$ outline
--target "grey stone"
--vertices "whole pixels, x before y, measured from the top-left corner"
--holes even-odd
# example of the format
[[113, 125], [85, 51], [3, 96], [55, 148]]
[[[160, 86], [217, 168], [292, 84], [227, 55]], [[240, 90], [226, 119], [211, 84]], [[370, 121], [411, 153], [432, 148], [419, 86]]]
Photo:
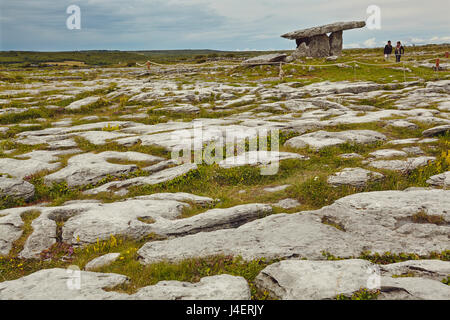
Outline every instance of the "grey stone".
[[425, 154], [421, 148], [419, 147], [405, 147], [401, 149], [409, 154], [416, 155], [423, 155]]
[[69, 187], [73, 187], [97, 183], [102, 179], [108, 176], [118, 176], [130, 173], [138, 169], [137, 165], [124, 165], [107, 162], [114, 159], [132, 161], [145, 161], [154, 162], [164, 160], [164, 159], [146, 154], [134, 152], [123, 152], [107, 151], [98, 154], [92, 153], [88, 153], [77, 155], [69, 159], [66, 167], [52, 174], [46, 176], [44, 180], [46, 184], [59, 183], [65, 181]]
[[152, 174], [148, 176], [139, 177], [128, 179], [121, 181], [113, 181], [93, 189], [85, 191], [84, 193], [93, 195], [98, 194], [104, 192], [109, 192], [120, 195], [124, 195], [128, 193], [127, 189], [134, 186], [153, 185], [166, 182], [182, 176], [193, 170], [197, 170], [197, 165], [194, 163], [190, 164], [185, 164], [163, 170]]
[[337, 32], [350, 29], [361, 28], [365, 26], [365, 21], [351, 21], [349, 22], [338, 22], [326, 25], [300, 30], [288, 33], [282, 35], [283, 38], [292, 39], [300, 39], [313, 36], [326, 34], [328, 33]]
[[387, 143], [395, 145], [409, 144], [413, 144], [420, 143], [420, 144], [427, 143], [432, 143], [438, 141], [438, 139], [433, 138], [423, 139], [421, 140], [417, 138], [408, 138], [406, 139], [402, 139], [392, 140]]
[[282, 160], [293, 159], [307, 160], [310, 158], [294, 153], [285, 152], [267, 151], [249, 151], [241, 154], [237, 156], [227, 158], [219, 162], [219, 166], [223, 168], [230, 168], [248, 165], [254, 166], [274, 164]]
[[[310, 259], [323, 259], [322, 251], [326, 251], [336, 256], [347, 257], [357, 256], [364, 251], [383, 253], [389, 251], [393, 253], [414, 253], [425, 256], [433, 252], [440, 252], [448, 249], [448, 238], [450, 231], [448, 225], [421, 224], [413, 222], [412, 216], [423, 210], [430, 215], [442, 215], [447, 224], [450, 219], [450, 213], [447, 209], [450, 205], [450, 191], [437, 189], [429, 190], [419, 189], [408, 191], [387, 191], [355, 194], [338, 200], [332, 205], [319, 210], [288, 215], [284, 214], [274, 215], [245, 224], [236, 229], [224, 230], [202, 233], [174, 239], [145, 244], [138, 252], [143, 259], [142, 263], [146, 264], [165, 260], [178, 261], [189, 258], [222, 255], [242, 256], [246, 261], [264, 257], [268, 259], [302, 257]], [[323, 223], [324, 220], [342, 226], [338, 229]]]
[[88, 106], [97, 102], [100, 98], [100, 97], [95, 96], [93, 97], [89, 97], [79, 100], [73, 102], [67, 106], [66, 105], [65, 109], [70, 110], [78, 110], [82, 108], [83, 107]]
[[208, 197], [204, 197], [187, 193], [178, 192], [180, 193], [160, 193], [149, 195], [133, 198], [135, 199], [158, 200], [171, 200], [191, 203], [195, 203], [196, 205], [205, 206], [209, 206], [214, 204], [217, 201]]
[[128, 277], [117, 274], [108, 274], [79, 271], [68, 269], [48, 269], [41, 270], [19, 279], [0, 283], [0, 300], [82, 300], [91, 299], [95, 300], [120, 299], [128, 295], [110, 292], [104, 290], [121, 284], [125, 284], [129, 282]]
[[147, 167], [141, 168], [142, 171], [147, 172], [154, 173], [160, 171], [161, 171], [175, 165], [178, 165], [178, 161], [173, 159], [169, 159], [169, 160], [162, 161], [153, 165]]
[[0, 158], [0, 167], [3, 173], [7, 173], [12, 176], [16, 178], [22, 179], [28, 176], [32, 175], [41, 171], [48, 170], [52, 171], [60, 167], [60, 163], [49, 163], [46, 161], [37, 160], [33, 159], [21, 160], [10, 158]]
[[292, 209], [297, 207], [301, 205], [301, 204], [298, 200], [294, 199], [291, 199], [287, 198], [289, 199], [284, 199], [279, 201], [279, 202], [273, 204], [274, 206], [279, 207], [285, 209]]
[[284, 145], [295, 148], [304, 148], [309, 146], [315, 149], [320, 149], [325, 147], [343, 144], [347, 142], [361, 144], [368, 144], [383, 141], [387, 138], [383, 134], [369, 130], [353, 130], [337, 132], [329, 132], [321, 130], [289, 139]]
[[[32, 221], [33, 231], [26, 241], [24, 249], [19, 255], [24, 258], [31, 258], [38, 257], [41, 252], [56, 243], [57, 233], [56, 221], [65, 221], [61, 229], [60, 241], [75, 246], [80, 246], [98, 241], [109, 240], [110, 236], [124, 236], [130, 239], [139, 239], [150, 234], [156, 234], [162, 236], [181, 236], [221, 229], [235, 228], [250, 221], [266, 216], [272, 212], [271, 206], [262, 204], [248, 204], [225, 209], [212, 209], [189, 218], [179, 219], [184, 209], [189, 207], [189, 203], [196, 203], [204, 206], [212, 204], [212, 199], [188, 194], [179, 193], [175, 194], [158, 194], [102, 204], [97, 202], [87, 201], [72, 202], [59, 207], [32, 207], [8, 209], [0, 211], [0, 254], [8, 254], [13, 242], [19, 238], [22, 232], [23, 222], [20, 215], [31, 210], [40, 212], [39, 217]], [[152, 223], [146, 222], [149, 218]]]
[[91, 143], [97, 145], [103, 145], [116, 139], [122, 138], [131, 136], [128, 134], [112, 131], [113, 132], [107, 131], [87, 131], [85, 132], [76, 133], [73, 135], [75, 135], [84, 139], [85, 139]]
[[30, 183], [26, 181], [19, 179], [9, 178], [5, 176], [0, 175], [0, 195], [1, 197], [22, 198], [27, 200], [33, 197], [35, 193], [35, 186]]
[[80, 118], [80, 120], [85, 121], [96, 121], [100, 119], [100, 117], [98, 116], [88, 116]]
[[404, 120], [394, 120], [390, 122], [389, 121], [389, 125], [395, 127], [400, 128], [417, 129], [418, 127], [417, 125], [408, 121]]
[[450, 125], [444, 125], [436, 127], [426, 130], [422, 133], [424, 137], [430, 137], [450, 131]]
[[244, 65], [254, 65], [272, 63], [281, 62], [285, 61], [285, 60], [287, 56], [286, 54], [266, 54], [268, 55], [264, 55], [255, 57], [248, 59], [243, 62]]
[[428, 164], [430, 160], [432, 162], [437, 158], [433, 157], [420, 156], [422, 157], [410, 158], [403, 160], [383, 160], [371, 161], [369, 164], [370, 166], [378, 169], [382, 169], [407, 172]]
[[361, 188], [365, 186], [369, 181], [376, 181], [381, 179], [384, 177], [382, 174], [360, 168], [346, 168], [341, 171], [336, 173], [328, 178], [328, 183], [334, 186], [348, 185]]
[[250, 300], [251, 295], [247, 281], [243, 278], [224, 274], [216, 276], [202, 278], [199, 283], [191, 283], [175, 281], [163, 281], [151, 286], [141, 288], [134, 294], [128, 294], [105, 290], [129, 283], [129, 279], [125, 276], [111, 273], [96, 273], [92, 272], [61, 269], [49, 269], [39, 271], [19, 279], [0, 283], [0, 300], [7, 300]]
[[402, 157], [406, 157], [407, 155], [407, 153], [406, 152], [393, 149], [380, 149], [382, 150], [378, 150], [371, 153], [369, 155], [374, 157], [377, 158], [383, 158]]
[[272, 193], [277, 192], [283, 191], [290, 187], [292, 185], [281, 185], [283, 186], [268, 187], [264, 188], [263, 191]]
[[[366, 250], [381, 253], [389, 251], [393, 253], [416, 253], [420, 255], [427, 255], [433, 252], [441, 252], [448, 249], [448, 244], [450, 213], [447, 208], [450, 204], [450, 190], [433, 189], [429, 190], [419, 188], [407, 191], [385, 191], [354, 194], [338, 200], [330, 206], [318, 210], [313, 214], [326, 219], [341, 227], [346, 233], [357, 237], [360, 245], [364, 246]], [[424, 212], [429, 215], [443, 216], [444, 223], [439, 225], [430, 223], [417, 223], [413, 218], [414, 214]]]
[[348, 153], [346, 154], [342, 154], [338, 156], [341, 158], [346, 159], [363, 158], [362, 156], [356, 153]]
[[[377, 90], [382, 89], [382, 85], [372, 82], [365, 82], [361, 81], [357, 82], [343, 81], [336, 82], [326, 81], [314, 83], [301, 88], [304, 92], [313, 96], [328, 96], [332, 94], [338, 94], [349, 93], [358, 94]], [[374, 121], [374, 118], [369, 120]]]
[[434, 260], [412, 260], [393, 264], [384, 265], [381, 267], [383, 274], [390, 276], [396, 276], [407, 275], [411, 273], [416, 277], [428, 278], [433, 280], [440, 281], [445, 278], [450, 274], [450, 261]]
[[311, 300], [334, 299], [340, 294], [344, 294], [349, 295], [363, 288], [370, 286], [369, 280], [372, 272], [373, 264], [368, 261], [363, 260], [317, 261], [290, 260], [276, 263], [265, 268], [257, 277], [255, 281], [257, 288], [263, 291], [268, 291], [272, 297], [283, 300]]
[[258, 204], [249, 204], [223, 209], [212, 209], [198, 215], [188, 218], [162, 222], [154, 224], [153, 232], [157, 234], [171, 237], [175, 236], [179, 237], [189, 235], [189, 234], [204, 233], [216, 230], [236, 228], [251, 221], [264, 217], [271, 213], [272, 209], [270, 205]]
[[[342, 30], [340, 31], [336, 31], [331, 33], [329, 37], [330, 45], [330, 55], [336, 57], [336, 58], [341, 55], [342, 51], [343, 43], [343, 32]], [[337, 59], [333, 59], [332, 61], [336, 60]]]
[[170, 107], [166, 107], [155, 109], [153, 110], [158, 111], [165, 111], [175, 113], [182, 113], [187, 114], [198, 113], [200, 112], [200, 108], [199, 107], [187, 104], [182, 105]]
[[[318, 261], [307, 261], [291, 260], [278, 262], [267, 267], [258, 275], [255, 281], [256, 285], [259, 290], [267, 291], [273, 297], [284, 300], [311, 300], [334, 299], [339, 295], [350, 296], [361, 289], [380, 290], [380, 299], [397, 299], [418, 300], [427, 299], [448, 300], [450, 296], [450, 287], [438, 281], [424, 278], [391, 278], [392, 270], [405, 270], [406, 265], [397, 264], [378, 266], [364, 260]], [[449, 262], [437, 261], [440, 270], [448, 270]], [[414, 270], [428, 264], [419, 262], [417, 267], [409, 266]]]
[[308, 46], [307, 46], [305, 42], [304, 42], [300, 44], [296, 49], [290, 56], [286, 58], [286, 62], [292, 62], [304, 57], [310, 56], [310, 50]]
[[402, 278], [398, 278], [382, 277], [382, 292], [380, 300], [388, 299], [391, 300], [397, 299], [406, 300], [444, 300], [448, 301], [450, 298], [450, 286], [437, 281], [421, 278], [408, 277]]
[[321, 34], [323, 35], [317, 35], [313, 36], [308, 39], [310, 41], [307, 43], [309, 50], [309, 56], [316, 57], [326, 57], [330, 55], [330, 41], [327, 35], [325, 34]]
[[190, 283], [174, 281], [163, 281], [153, 286], [149, 286], [141, 289], [131, 297], [134, 299], [150, 300], [250, 300], [251, 296], [250, 290], [247, 281], [242, 277], [236, 277], [226, 274], [202, 278], [199, 283], [192, 284]]
[[332, 56], [330, 56], [326, 58], [326, 61], [336, 61], [338, 58], [338, 56], [334, 55]]
[[427, 183], [433, 186], [442, 187], [446, 188], [444, 187], [450, 186], [450, 171], [448, 171], [446, 172], [441, 174], [435, 175], [429, 178], [426, 182]]
[[110, 264], [119, 258], [120, 254], [121, 253], [109, 253], [94, 259], [87, 263], [85, 267], [85, 270], [90, 271], [106, 266]]
[[246, 224], [236, 229], [221, 230], [196, 234], [174, 239], [149, 243], [145, 244], [138, 252], [142, 259], [143, 265], [167, 260], [173, 262], [191, 258], [199, 258], [218, 255], [225, 255], [240, 256], [247, 261], [264, 257], [268, 259], [298, 257], [306, 257], [312, 259], [323, 259], [322, 251], [328, 251], [340, 256], [351, 256], [358, 255], [363, 248], [354, 237], [333, 227], [321, 223], [321, 219], [306, 214], [299, 213], [295, 214], [281, 214], [269, 216]]

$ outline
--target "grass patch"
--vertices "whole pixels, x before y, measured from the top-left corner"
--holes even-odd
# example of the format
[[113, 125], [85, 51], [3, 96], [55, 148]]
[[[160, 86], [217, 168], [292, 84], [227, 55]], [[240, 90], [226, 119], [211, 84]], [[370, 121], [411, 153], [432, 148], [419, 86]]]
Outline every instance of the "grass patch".
[[413, 222], [417, 223], [426, 224], [431, 224], [442, 225], [446, 224], [444, 217], [441, 215], [430, 215], [428, 214], [424, 211], [420, 211], [412, 216], [411, 218]]
[[25, 120], [35, 119], [40, 118], [53, 118], [56, 114], [55, 110], [52, 110], [41, 107], [36, 109], [24, 109], [24, 111], [19, 113], [9, 113], [0, 115], [0, 124], [14, 124], [19, 123]]
[[335, 300], [376, 300], [381, 293], [379, 290], [370, 290], [363, 288], [355, 292], [350, 296], [342, 294], [338, 295]]
[[346, 232], [346, 231], [342, 224], [337, 223], [328, 217], [324, 216], [323, 218], [322, 216], [321, 222], [324, 224], [329, 225], [341, 231]]
[[409, 272], [407, 273], [396, 275], [392, 275], [392, 278], [401, 278], [410, 277], [414, 277], [417, 275], [413, 272]]
[[407, 261], [416, 260], [435, 260], [450, 261], [450, 250], [439, 252], [433, 252], [428, 255], [420, 255], [413, 253], [399, 253], [397, 254], [389, 252], [386, 252], [382, 254], [378, 253], [373, 253], [369, 251], [363, 252], [357, 257], [337, 257], [329, 253], [330, 252], [323, 251], [322, 254], [326, 259], [330, 261], [334, 261], [350, 259], [360, 259], [367, 260], [373, 263], [382, 265], [391, 264]]
[[174, 280], [194, 283], [200, 281], [201, 278], [215, 275], [226, 274], [245, 277], [251, 287], [252, 299], [268, 299], [268, 294], [263, 292], [258, 292], [254, 284], [254, 280], [261, 271], [270, 264], [277, 261], [268, 261], [265, 259], [258, 259], [250, 261], [244, 261], [241, 257], [219, 256], [197, 259], [188, 259], [176, 263], [162, 262], [144, 266], [137, 259], [136, 250], [130, 250], [122, 260], [118, 260], [111, 265], [98, 269], [102, 272], [110, 272], [122, 274], [128, 276], [131, 280], [129, 284], [121, 285], [112, 290], [130, 294], [135, 293], [138, 289], [146, 286], [153, 285], [161, 281], [170, 280]]
[[22, 233], [19, 239], [15, 240], [13, 244], [9, 254], [10, 257], [16, 257], [23, 249], [26, 241], [33, 231], [33, 229], [31, 225], [33, 221], [34, 220], [40, 216], [40, 212], [36, 210], [30, 210], [32, 211], [27, 211], [21, 214], [21, 218], [23, 222], [22, 228]]

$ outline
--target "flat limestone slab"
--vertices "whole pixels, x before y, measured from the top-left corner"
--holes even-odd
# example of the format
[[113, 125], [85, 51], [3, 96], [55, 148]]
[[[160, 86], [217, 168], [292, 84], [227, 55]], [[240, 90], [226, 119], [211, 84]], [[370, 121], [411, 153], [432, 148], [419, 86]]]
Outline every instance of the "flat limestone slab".
[[121, 253], [109, 253], [94, 259], [87, 263], [85, 267], [85, 270], [90, 271], [110, 264], [119, 258], [120, 254]]
[[[428, 299], [448, 300], [450, 296], [450, 287], [439, 281], [420, 277], [398, 278], [392, 278], [390, 273], [385, 270], [399, 270], [404, 269], [404, 263], [381, 266], [376, 265], [366, 260], [353, 259], [337, 261], [314, 261], [292, 260], [282, 261], [266, 267], [256, 278], [255, 282], [258, 289], [269, 292], [271, 296], [284, 300], [309, 300], [334, 299], [339, 295], [351, 296], [355, 292], [361, 289], [380, 290], [380, 298], [417, 300]], [[436, 261], [439, 269], [448, 271], [450, 262], [442, 261]], [[421, 265], [417, 264], [419, 270]]]
[[[412, 216], [424, 210], [428, 215], [441, 215], [447, 224], [450, 220], [450, 213], [447, 208], [450, 207], [450, 190], [428, 189], [418, 189], [409, 191], [389, 191], [362, 193], [355, 194], [338, 200], [334, 204], [315, 211], [306, 211], [289, 215], [285, 214], [272, 215], [243, 225], [239, 228], [202, 233], [169, 240], [147, 243], [137, 252], [142, 258], [142, 264], [149, 264], [166, 260], [171, 261], [178, 261], [190, 258], [224, 255], [240, 256], [247, 261], [264, 257], [268, 259], [279, 258], [294, 258], [323, 259], [323, 251], [342, 257], [357, 257], [364, 251], [383, 253], [389, 251], [393, 253], [416, 253], [420, 255], [426, 255], [432, 252], [440, 252], [448, 249], [448, 237], [450, 233], [448, 225], [422, 224], [413, 221]], [[327, 221], [341, 226], [342, 230], [323, 222], [325, 217]]]
[[426, 182], [431, 185], [433, 186], [440, 187], [446, 187], [450, 186], [450, 171], [447, 171], [447, 172], [437, 175], [430, 177]]
[[230, 168], [244, 166], [248, 165], [252, 166], [263, 165], [267, 165], [271, 163], [277, 163], [282, 160], [291, 159], [307, 160], [310, 158], [294, 153], [285, 152], [269, 151], [249, 151], [251, 152], [246, 152], [237, 156], [227, 158], [223, 160], [218, 165], [223, 168]]
[[381, 173], [374, 172], [360, 168], [346, 168], [341, 171], [336, 173], [328, 178], [328, 183], [334, 186], [348, 185], [356, 187], [363, 187], [371, 180], [379, 180], [384, 177]]
[[143, 176], [124, 180], [120, 181], [113, 181], [100, 186], [96, 188], [85, 191], [84, 193], [92, 195], [98, 194], [104, 192], [110, 192], [119, 195], [124, 195], [128, 193], [127, 189], [134, 186], [149, 185], [153, 185], [169, 181], [182, 176], [193, 170], [195, 170], [199, 167], [194, 163], [187, 163], [174, 167], [162, 170], [152, 174], [148, 176]]
[[30, 183], [21, 179], [9, 178], [0, 174], [0, 196], [6, 196], [14, 198], [24, 198], [25, 200], [29, 199], [33, 197], [35, 193], [35, 186]]
[[422, 157], [409, 158], [405, 160], [381, 160], [373, 161], [369, 163], [370, 166], [379, 169], [383, 169], [397, 171], [410, 171], [415, 169], [419, 167], [427, 165], [429, 161], [433, 162], [437, 158], [433, 157], [421, 156]]
[[137, 252], [142, 258], [142, 264], [150, 264], [166, 260], [174, 262], [192, 258], [199, 258], [218, 255], [240, 256], [247, 261], [264, 257], [270, 259], [296, 257], [306, 257], [312, 259], [323, 259], [322, 251], [334, 252], [340, 256], [349, 256], [358, 255], [363, 247], [353, 236], [328, 225], [322, 224], [320, 218], [314, 217], [308, 214], [296, 213], [298, 214], [282, 214], [272, 215], [246, 224], [236, 229], [221, 230], [196, 234], [169, 240], [147, 243]]
[[236, 277], [227, 274], [203, 278], [197, 283], [193, 283], [174, 281], [162, 281], [155, 285], [142, 288], [136, 293], [131, 295], [105, 290], [129, 283], [129, 279], [125, 276], [112, 273], [99, 273], [83, 271], [61, 269], [57, 268], [39, 271], [19, 279], [0, 283], [0, 300], [181, 300], [250, 300], [251, 294], [247, 281], [242, 277]]
[[106, 151], [98, 154], [92, 153], [87, 153], [74, 156], [69, 159], [66, 167], [45, 177], [45, 183], [49, 185], [53, 183], [59, 183], [65, 181], [69, 187], [73, 187], [90, 184], [94, 184], [98, 182], [102, 179], [108, 176], [118, 176], [132, 172], [138, 169], [138, 165], [126, 165], [111, 163], [108, 160], [124, 160], [134, 162], [142, 161], [157, 162], [165, 159], [158, 157], [142, 153], [128, 151], [127, 152]]
[[337, 132], [329, 132], [321, 130], [289, 139], [285, 144], [285, 146], [296, 148], [304, 148], [308, 146], [314, 149], [321, 149], [325, 147], [339, 145], [348, 142], [350, 143], [365, 144], [373, 143], [386, 140], [386, 136], [378, 132], [370, 130], [352, 130]]
[[269, 63], [279, 62], [283, 62], [287, 56], [286, 54], [267, 54], [269, 55], [265, 55], [254, 57], [246, 60], [241, 64], [246, 65], [255, 65]]
[[190, 207], [187, 202], [201, 204], [212, 203], [213, 199], [187, 194], [156, 194], [149, 196], [139, 197], [111, 203], [105, 203], [80, 201], [70, 202], [62, 206], [54, 207], [35, 207], [7, 209], [0, 211], [0, 255], [7, 255], [11, 249], [13, 242], [19, 238], [22, 233], [23, 222], [20, 215], [31, 210], [40, 212], [40, 216], [32, 222], [33, 231], [28, 238], [20, 255], [25, 258], [38, 257], [41, 252], [48, 248], [56, 242], [57, 227], [56, 220], [66, 220], [62, 228], [61, 237], [63, 242], [75, 246], [82, 246], [87, 244], [110, 239], [110, 235], [119, 236], [125, 236], [131, 239], [139, 239], [150, 234], [172, 237], [180, 237], [186, 235], [223, 229], [236, 228], [249, 222], [266, 216], [272, 212], [271, 206], [267, 204], [247, 204], [224, 209], [212, 209], [188, 218], [179, 219], [184, 209]]
[[274, 297], [284, 300], [303, 300], [332, 299], [341, 294], [350, 294], [368, 286], [368, 282], [372, 265], [368, 260], [317, 261], [288, 260], [273, 264], [265, 268], [257, 277], [255, 282], [258, 288], [262, 290], [267, 291]]
[[85, 106], [87, 106], [97, 102], [100, 98], [101, 97], [97, 97], [93, 96], [95, 97], [89, 97], [79, 100], [73, 102], [65, 108], [68, 110], [78, 110]]
[[321, 26], [304, 29], [291, 32], [282, 35], [281, 37], [293, 40], [298, 39], [315, 36], [329, 33], [334, 32], [352, 29], [365, 27], [366, 23], [363, 21], [352, 21], [348, 22], [338, 22]]

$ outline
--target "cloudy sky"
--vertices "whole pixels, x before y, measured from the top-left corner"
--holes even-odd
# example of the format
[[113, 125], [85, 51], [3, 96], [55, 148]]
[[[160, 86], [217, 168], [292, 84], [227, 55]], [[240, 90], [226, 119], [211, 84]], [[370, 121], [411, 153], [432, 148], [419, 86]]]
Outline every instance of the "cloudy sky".
[[[400, 40], [405, 44], [450, 43], [450, 0], [286, 0], [83, 0], [0, 0], [0, 50], [19, 50], [60, 51], [98, 49], [136, 50], [171, 49], [267, 50], [280, 49], [290, 49], [294, 47], [294, 42], [281, 38], [281, 34], [295, 30], [339, 21], [356, 20], [366, 20], [369, 16], [366, 11], [369, 5], [377, 5], [381, 10], [381, 30], [360, 29], [344, 32], [344, 47], [367, 47], [382, 46], [388, 38], [393, 41]], [[81, 30], [69, 30], [66, 25], [66, 21], [70, 15], [65, 12], [70, 5], [78, 5], [81, 10]]]

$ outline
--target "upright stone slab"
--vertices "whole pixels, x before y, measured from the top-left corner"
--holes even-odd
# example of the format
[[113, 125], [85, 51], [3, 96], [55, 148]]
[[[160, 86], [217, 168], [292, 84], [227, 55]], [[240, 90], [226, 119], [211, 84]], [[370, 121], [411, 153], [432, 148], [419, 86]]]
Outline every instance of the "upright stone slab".
[[330, 42], [328, 36], [325, 34], [320, 35], [314, 36], [310, 38], [309, 47], [309, 51], [311, 56], [316, 57], [326, 57], [330, 55]]
[[340, 31], [332, 32], [329, 37], [330, 49], [330, 55], [333, 56], [340, 56], [342, 52], [343, 44], [343, 32], [342, 30]]

